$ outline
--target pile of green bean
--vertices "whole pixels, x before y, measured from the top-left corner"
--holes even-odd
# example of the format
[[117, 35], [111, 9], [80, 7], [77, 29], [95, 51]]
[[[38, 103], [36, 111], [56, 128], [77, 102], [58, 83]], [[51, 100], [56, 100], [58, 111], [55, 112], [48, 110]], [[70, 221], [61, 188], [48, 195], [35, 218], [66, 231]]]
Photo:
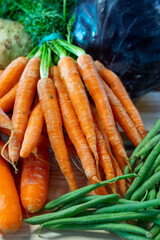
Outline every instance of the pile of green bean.
[[[72, 192], [66, 194], [48, 203], [44, 208], [46, 210], [51, 210], [51, 212], [29, 218], [24, 221], [30, 224], [41, 224], [40, 230], [44, 228], [54, 231], [55, 230], [101, 230], [110, 231], [114, 233], [127, 239], [136, 240], [153, 239], [153, 236], [159, 234], [158, 228], [160, 225], [160, 210], [156, 209], [160, 206], [160, 200], [158, 199], [149, 200], [142, 202], [129, 200], [121, 198], [118, 194], [111, 194], [103, 196], [95, 195], [86, 195], [97, 188], [116, 181], [123, 179], [131, 178], [135, 177], [135, 173], [131, 173], [108, 180], [84, 187]], [[147, 222], [149, 221], [155, 224], [150, 230], [144, 228], [138, 225], [138, 221], [143, 221]], [[125, 222], [131, 220], [137, 224], [130, 224]]]

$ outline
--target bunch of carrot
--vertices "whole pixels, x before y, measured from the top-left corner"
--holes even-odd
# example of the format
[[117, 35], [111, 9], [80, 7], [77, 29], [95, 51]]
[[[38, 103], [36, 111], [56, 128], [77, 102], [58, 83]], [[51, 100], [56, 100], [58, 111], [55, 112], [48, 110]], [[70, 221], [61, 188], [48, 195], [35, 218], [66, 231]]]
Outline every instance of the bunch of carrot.
[[[6, 187], [0, 186], [0, 195], [4, 200], [4, 204], [0, 204], [0, 232], [16, 231], [19, 227], [22, 216], [20, 205], [13, 178], [10, 172], [9, 167], [5, 161], [6, 159], [17, 171], [17, 161], [22, 158], [21, 192], [20, 195], [22, 206], [29, 212], [35, 213], [42, 208], [46, 200], [47, 196], [49, 173], [49, 147], [48, 138], [60, 168], [64, 175], [72, 192], [77, 189], [77, 182], [70, 162], [69, 155], [75, 153], [81, 161], [82, 167], [87, 177], [91, 184], [101, 182], [104, 173], [108, 180], [123, 174], [126, 165], [130, 166], [128, 159], [117, 125], [118, 123], [135, 146], [139, 144], [145, 136], [146, 132], [142, 121], [138, 112], [133, 104], [120, 80], [114, 73], [107, 69], [98, 61], [94, 62], [91, 56], [86, 54], [83, 50], [62, 40], [57, 40], [48, 44], [43, 44], [34, 56], [16, 58], [1, 74], [0, 79], [0, 131], [10, 137], [9, 141], [4, 145], [2, 141], [0, 165], [6, 169], [6, 174], [0, 174], [0, 183], [5, 181]], [[107, 189], [103, 186], [96, 189], [95, 193], [101, 195], [105, 195], [109, 193], [116, 193], [118, 188], [119, 193], [124, 196], [127, 190], [126, 180], [122, 178], [117, 185], [112, 181]], [[5, 201], [12, 205], [13, 209], [13, 214], [18, 209], [19, 214], [15, 215], [15, 222], [11, 224], [8, 210], [9, 206], [5, 205]], [[53, 52], [56, 60], [59, 57], [58, 66], [51, 66], [52, 58]], [[6, 191], [13, 192], [14, 190], [14, 195], [8, 195]], [[11, 111], [11, 119], [6, 115]], [[67, 134], [66, 139], [64, 136], [64, 129]], [[77, 57], [77, 61], [73, 60]]]

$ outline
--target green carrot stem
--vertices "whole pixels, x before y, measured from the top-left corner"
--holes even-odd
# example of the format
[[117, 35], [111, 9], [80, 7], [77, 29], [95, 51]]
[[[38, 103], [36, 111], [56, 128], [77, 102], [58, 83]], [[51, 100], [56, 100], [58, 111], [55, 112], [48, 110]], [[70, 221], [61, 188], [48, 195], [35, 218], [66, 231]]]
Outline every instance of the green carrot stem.
[[57, 43], [63, 47], [68, 51], [72, 53], [76, 56], [78, 57], [86, 53], [85, 52], [83, 49], [82, 49], [74, 45], [69, 43], [65, 40], [57, 39], [57, 41], [56, 39]]
[[60, 59], [66, 56], [67, 56], [67, 52], [64, 47], [63, 47], [56, 42], [58, 41], [53, 40], [52, 43], [52, 49], [54, 52]]
[[38, 50], [39, 47], [37, 46], [35, 47], [31, 50], [31, 51], [26, 57], [28, 60], [32, 58], [33, 56], [34, 58], [34, 56]]
[[49, 69], [51, 61], [51, 52], [50, 48], [47, 47], [46, 43], [45, 43], [41, 46], [43, 46], [42, 59], [41, 58], [40, 70], [40, 74], [41, 78], [48, 78], [49, 73]]

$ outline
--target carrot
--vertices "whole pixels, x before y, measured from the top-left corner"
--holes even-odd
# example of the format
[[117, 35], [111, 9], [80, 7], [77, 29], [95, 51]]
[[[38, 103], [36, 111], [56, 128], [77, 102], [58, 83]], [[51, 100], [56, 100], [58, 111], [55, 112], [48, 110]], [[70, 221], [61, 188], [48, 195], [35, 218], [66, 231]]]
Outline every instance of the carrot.
[[96, 137], [93, 120], [90, 108], [88, 99], [82, 82], [80, 76], [76, 62], [70, 57], [66, 56], [66, 57], [61, 58], [58, 64], [60, 71], [61, 77], [66, 88], [67, 92], [77, 116], [81, 126], [83, 132], [86, 137], [88, 143], [90, 147], [90, 148], [94, 155], [98, 166], [98, 157], [96, 143]]
[[112, 147], [112, 149], [114, 149], [117, 154], [117, 160], [122, 170], [124, 171], [126, 165], [127, 155], [121, 143], [121, 141], [117, 132], [111, 108], [101, 80], [97, 72], [93, 59], [89, 55], [85, 54], [79, 57], [77, 61], [80, 72], [89, 92], [95, 104], [102, 123], [104, 129], [108, 137]]
[[0, 77], [0, 98], [2, 98], [14, 85], [18, 82], [25, 67], [28, 61], [25, 57], [18, 57], [18, 58], [11, 62], [3, 72]]
[[41, 105], [47, 128], [48, 136], [57, 161], [61, 170], [63, 173], [69, 185], [71, 190], [73, 190], [77, 189], [77, 186], [75, 177], [71, 164], [69, 160], [67, 149], [64, 140], [63, 132], [62, 127], [62, 122], [59, 108], [56, 95], [56, 91], [52, 80], [48, 78], [45, 78], [38, 81], [38, 92], [39, 100]]
[[52, 68], [52, 75], [58, 95], [59, 104], [61, 111], [64, 126], [68, 134], [68, 135], [76, 150], [79, 158], [81, 161], [82, 166], [89, 181], [93, 181], [90, 179], [97, 179], [97, 181], [99, 181], [96, 167], [95, 162], [95, 161], [90, 150], [87, 142], [84, 135], [73, 107], [60, 76], [58, 69], [59, 68], [55, 66], [53, 67]]
[[[112, 165], [112, 161], [108, 153], [106, 144], [98, 124], [94, 116], [94, 123], [96, 132], [97, 140], [97, 146], [99, 158], [100, 163], [102, 167], [103, 168], [106, 175], [106, 179], [111, 179], [115, 177], [114, 169]], [[110, 184], [110, 188], [112, 189], [113, 193], [116, 193], [115, 183], [111, 183], [113, 184]]]
[[22, 214], [18, 196], [13, 177], [10, 170], [8, 163], [0, 156], [0, 205], [0, 233], [4, 234], [9, 232], [12, 233], [17, 231], [20, 227], [21, 226]]
[[[76, 150], [73, 145], [68, 135], [67, 136], [66, 138], [65, 136], [65, 140], [67, 148], [68, 149], [69, 155], [73, 155], [75, 157], [79, 160], [79, 158], [77, 154]], [[95, 194], [100, 195], [104, 195], [108, 194], [108, 192], [106, 188], [102, 187], [94, 190]], [[99, 182], [97, 181], [96, 178], [92, 178], [88, 181], [92, 184]], [[104, 170], [100, 168], [99, 168], [99, 170]], [[103, 172], [100, 172], [100, 176], [101, 174]], [[98, 176], [97, 174], [97, 178], [98, 180]]]
[[3, 96], [0, 100], [0, 108], [2, 108], [4, 112], [8, 112], [13, 109], [15, 98], [18, 86], [18, 82], [12, 89]]
[[34, 105], [28, 121], [27, 127], [25, 133], [22, 145], [20, 153], [20, 156], [23, 158], [27, 158], [32, 151], [36, 146], [40, 135], [41, 134], [44, 122], [43, 112], [42, 111], [39, 101], [37, 100]]
[[36, 92], [37, 84], [38, 81], [40, 77], [40, 59], [35, 57], [31, 59], [30, 59], [21, 77], [19, 82], [15, 100], [12, 118], [12, 123], [14, 130], [14, 134], [9, 144], [9, 156], [12, 162], [17, 162], [20, 156], [20, 151], [24, 135], [27, 125], [29, 112]]
[[110, 70], [104, 67], [105, 66], [98, 61], [96, 61], [95, 64], [98, 71], [98, 72], [102, 78], [109, 86], [117, 97], [123, 106], [133, 122], [142, 138], [144, 138], [146, 135], [146, 131], [142, 120], [137, 110], [129, 96], [122, 83], [118, 76]]
[[49, 163], [50, 155], [49, 148], [49, 144], [48, 139], [45, 135], [41, 135], [39, 138], [37, 145], [37, 153], [40, 158], [45, 160], [47, 162], [45, 163], [41, 161], [32, 153], [26, 158], [22, 160], [22, 165], [21, 186], [21, 195], [20, 193], [22, 205], [29, 213], [35, 213], [41, 210], [41, 209], [45, 203], [47, 198], [49, 182]]
[[137, 146], [142, 140], [142, 138], [139, 133], [134, 124], [123, 107], [121, 103], [114, 93], [112, 91], [104, 81], [102, 80], [104, 87], [105, 90], [107, 95], [110, 102], [113, 113], [113, 114], [115, 118], [118, 122], [128, 137], [134, 145], [135, 146]]
[[[92, 104], [92, 109], [97, 122], [102, 134], [105, 141], [105, 142], [107, 149], [109, 155], [112, 161], [113, 169], [114, 167], [115, 176], [119, 176], [124, 174], [123, 173], [118, 163], [113, 155], [111, 150], [109, 141], [107, 136], [106, 133], [105, 133], [99, 117], [97, 113], [96, 109]], [[124, 196], [127, 191], [127, 187], [125, 179], [123, 179], [121, 180], [116, 182], [117, 185], [120, 193], [122, 197]]]
[[12, 126], [11, 120], [10, 119], [4, 112], [0, 107], [0, 127], [3, 128], [11, 130], [13, 129]]

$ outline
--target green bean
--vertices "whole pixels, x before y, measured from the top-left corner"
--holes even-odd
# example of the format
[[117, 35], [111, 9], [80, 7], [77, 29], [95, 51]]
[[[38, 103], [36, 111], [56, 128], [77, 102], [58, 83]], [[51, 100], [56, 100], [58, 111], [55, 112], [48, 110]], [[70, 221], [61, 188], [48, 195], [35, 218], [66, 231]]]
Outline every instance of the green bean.
[[[130, 158], [130, 164], [132, 168], [133, 168], [137, 160], [136, 156], [135, 158], [136, 155], [147, 142], [151, 139], [159, 132], [160, 128], [160, 118], [148, 133], [147, 135], [142, 141], [135, 149], [132, 154]], [[128, 165], [127, 165], [124, 171], [125, 174], [128, 174], [130, 171], [130, 169]]]
[[51, 225], [51, 226], [61, 224], [93, 224], [102, 223], [122, 221], [135, 220], [142, 220], [150, 217], [151, 219], [152, 217], [157, 215], [157, 213], [150, 211], [143, 211], [142, 213], [128, 212], [116, 213], [98, 214], [86, 216], [78, 217], [66, 218], [49, 221], [43, 224], [42, 226], [46, 228]]
[[85, 203], [79, 204], [75, 206], [73, 206], [67, 209], [65, 209], [61, 211], [49, 213], [44, 214], [37, 216], [32, 217], [28, 219], [24, 220], [26, 222], [34, 225], [35, 224], [41, 224], [48, 221], [55, 219], [63, 218], [68, 217], [74, 216], [75, 215], [90, 207], [95, 207], [99, 202], [103, 203], [102, 202], [112, 201], [114, 199], [119, 197], [119, 195], [115, 194], [112, 194], [103, 196], [99, 199], [95, 199]]
[[122, 231], [131, 233], [135, 233], [144, 235], [148, 237], [151, 237], [151, 234], [146, 230], [137, 226], [132, 225], [124, 223], [102, 223], [100, 224], [79, 224], [75, 225], [71, 224], [62, 224], [53, 226], [51, 225], [47, 227], [47, 229], [54, 230], [99, 230], [116, 231]]
[[141, 236], [133, 234], [121, 232], [117, 232], [115, 231], [114, 233], [120, 236], [126, 238], [124, 239], [133, 240], [147, 240], [148, 238]]
[[153, 164], [149, 170], [146, 174], [145, 178], [144, 176], [144, 181], [146, 181], [149, 177], [153, 175], [156, 169], [160, 164], [160, 153], [155, 160]]
[[144, 156], [142, 155], [146, 153], [146, 152], [151, 150], [156, 146], [160, 139], [160, 134], [159, 134], [155, 136], [146, 143], [136, 155], [137, 158], [142, 157], [140, 156]]
[[154, 186], [160, 181], [160, 172], [156, 172], [158, 173], [155, 173], [136, 190], [131, 197], [131, 200], [138, 200], [146, 191], [147, 190], [151, 189]]
[[156, 198], [159, 199], [160, 199], [160, 189], [157, 193]]
[[124, 179], [131, 178], [136, 176], [133, 172], [132, 174], [128, 174], [119, 176], [112, 179], [97, 183], [93, 184], [92, 184], [88, 186], [83, 187], [72, 192], [67, 193], [60, 197], [47, 203], [43, 209], [50, 210], [51, 210], [62, 205], [73, 201], [81, 197], [98, 188], [99, 187], [106, 185], [110, 183], [115, 182], [119, 180]]
[[134, 172], [134, 173], [138, 173], [140, 169], [143, 165], [143, 162], [139, 164], [135, 167]]
[[158, 234], [159, 234], [160, 230], [160, 226], [156, 224], [153, 224], [153, 225], [150, 230], [151, 234], [152, 234], [153, 238]]
[[156, 240], [160, 240], [160, 232], [154, 239]]
[[[125, 196], [126, 199], [131, 199], [132, 195], [133, 193], [134, 195], [135, 190], [140, 186], [143, 181], [143, 180], [146, 175], [147, 171], [149, 171], [157, 156], [160, 152], [160, 141], [154, 148], [148, 156], [146, 160], [140, 170], [137, 177], [136, 177], [131, 185], [128, 190]], [[145, 193], [144, 191], [143, 195]]]
[[160, 206], [160, 202], [159, 199], [153, 199], [155, 200], [151, 200], [143, 202], [137, 202], [130, 204], [126, 204], [120, 205], [120, 204], [112, 206], [113, 207], [107, 207], [95, 210], [94, 213], [98, 214], [101, 213], [116, 213], [121, 212], [136, 211], [138, 210], [147, 208], [152, 207], [156, 207]]
[[80, 198], [66, 204], [65, 204], [57, 209], [56, 211], [58, 211], [63, 210], [76, 205], [79, 204], [87, 202], [97, 198], [97, 199], [102, 197], [102, 195], [85, 195], [87, 196], [83, 196]]
[[156, 198], [156, 189], [154, 185], [150, 190], [148, 194], [147, 200], [152, 200]]
[[160, 171], [160, 165], [156, 167], [158, 168], [155, 169], [155, 173], [156, 172]]
[[141, 197], [140, 201], [143, 202], [145, 201], [148, 195], [148, 189], [142, 197]]

